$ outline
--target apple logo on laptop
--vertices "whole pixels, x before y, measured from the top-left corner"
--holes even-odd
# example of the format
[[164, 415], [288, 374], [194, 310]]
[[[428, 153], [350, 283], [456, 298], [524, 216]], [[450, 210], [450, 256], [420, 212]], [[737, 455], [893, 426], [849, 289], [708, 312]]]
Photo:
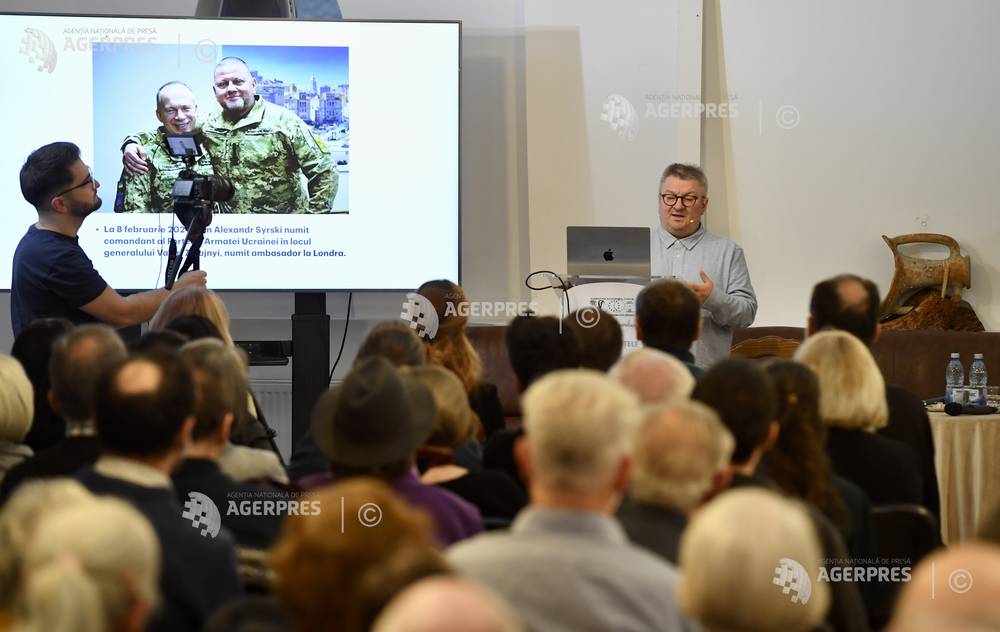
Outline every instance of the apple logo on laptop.
[[612, 249], [608, 249], [603, 253], [603, 257], [605, 261], [609, 261], [609, 262], [614, 260], [614, 254]]

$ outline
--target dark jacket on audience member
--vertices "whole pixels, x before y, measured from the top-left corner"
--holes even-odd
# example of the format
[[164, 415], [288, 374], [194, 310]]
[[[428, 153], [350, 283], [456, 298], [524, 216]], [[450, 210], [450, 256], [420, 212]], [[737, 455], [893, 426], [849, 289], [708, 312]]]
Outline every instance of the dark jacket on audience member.
[[160, 541], [162, 566], [161, 580], [162, 606], [151, 622], [148, 630], [177, 632], [199, 630], [214, 610], [242, 593], [237, 574], [237, 559], [231, 536], [223, 528], [216, 538], [201, 535], [191, 522], [182, 517], [184, 509], [175, 499], [173, 490], [167, 487], [149, 487], [101, 475], [91, 466], [77, 473], [76, 478], [93, 493], [118, 497], [128, 501], [149, 520]]
[[506, 423], [504, 414], [496, 385], [488, 382], [480, 382], [473, 391], [469, 393], [469, 400], [470, 408], [476, 413], [480, 420], [486, 437], [490, 436], [497, 431], [506, 428]]
[[484, 518], [503, 518], [512, 520], [517, 513], [527, 505], [527, 498], [523, 490], [506, 474], [502, 472], [482, 469], [484, 470], [471, 470], [466, 474], [458, 478], [435, 484], [448, 490], [476, 506]]
[[636, 501], [628, 497], [618, 509], [617, 517], [631, 541], [674, 564], [678, 564], [678, 555], [680, 540], [687, 523], [687, 517], [682, 513], [663, 507]]
[[915, 454], [906, 444], [861, 430], [851, 430], [839, 428], [830, 428], [827, 436], [826, 447], [834, 472], [853, 482], [867, 493], [873, 505], [900, 503], [922, 504], [923, 485]]
[[66, 437], [50, 447], [45, 449], [11, 469], [0, 484], [0, 504], [5, 503], [20, 484], [28, 480], [58, 477], [72, 474], [84, 466], [93, 464], [98, 458], [100, 451], [100, 443], [96, 435], [80, 435]]
[[877, 432], [880, 436], [902, 442], [910, 446], [916, 456], [922, 481], [922, 505], [930, 511], [936, 518], [940, 519], [940, 503], [935, 461], [935, 450], [929, 418], [921, 400], [914, 394], [902, 387], [891, 384], [886, 384], [886, 396], [889, 413], [888, 425]]
[[[198, 492], [210, 498], [219, 510], [223, 526], [230, 531], [239, 546], [260, 549], [270, 548], [279, 533], [283, 515], [266, 515], [260, 504], [254, 513], [259, 515], [243, 515], [240, 511], [241, 502], [291, 500], [290, 494], [278, 489], [242, 484], [224, 474], [217, 463], [209, 459], [189, 459], [182, 460], [174, 470], [171, 477], [173, 481], [178, 501], [182, 504], [187, 501], [189, 492]], [[230, 503], [234, 503], [238, 513], [229, 513]]]

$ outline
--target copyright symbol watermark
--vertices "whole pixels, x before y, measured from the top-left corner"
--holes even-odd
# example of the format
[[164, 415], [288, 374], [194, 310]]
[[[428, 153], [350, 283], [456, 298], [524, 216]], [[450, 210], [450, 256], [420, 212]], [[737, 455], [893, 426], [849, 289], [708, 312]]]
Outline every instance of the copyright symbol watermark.
[[593, 306], [585, 306], [576, 311], [575, 316], [576, 321], [581, 327], [589, 329], [595, 326], [599, 323], [601, 314], [600, 310]]
[[973, 578], [970, 572], [964, 569], [956, 569], [949, 574], [948, 581], [948, 585], [951, 590], [958, 594], [963, 594], [972, 589], [974, 583]]
[[802, 117], [796, 107], [789, 105], [782, 105], [776, 112], [775, 118], [777, 125], [783, 129], [788, 130], [792, 129], [798, 126]]
[[358, 520], [361, 525], [369, 528], [377, 526], [382, 521], [382, 510], [376, 503], [366, 503], [359, 508], [358, 513]]
[[195, 45], [194, 54], [195, 59], [200, 62], [213, 62], [217, 60], [218, 50], [217, 44], [212, 39], [202, 39]]

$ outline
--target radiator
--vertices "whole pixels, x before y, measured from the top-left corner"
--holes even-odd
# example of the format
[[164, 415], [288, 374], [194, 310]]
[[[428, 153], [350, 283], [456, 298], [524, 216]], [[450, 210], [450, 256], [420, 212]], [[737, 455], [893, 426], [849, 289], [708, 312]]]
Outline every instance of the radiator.
[[268, 424], [277, 432], [276, 441], [279, 449], [286, 463], [290, 460], [292, 445], [292, 380], [270, 379], [250, 379], [250, 386], [256, 396]]

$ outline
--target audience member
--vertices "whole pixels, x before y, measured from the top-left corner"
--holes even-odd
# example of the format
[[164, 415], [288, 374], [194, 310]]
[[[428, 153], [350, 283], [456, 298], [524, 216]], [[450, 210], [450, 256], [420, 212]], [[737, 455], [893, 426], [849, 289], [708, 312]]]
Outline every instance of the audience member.
[[692, 344], [699, 338], [702, 326], [701, 315], [701, 305], [695, 292], [686, 284], [674, 279], [663, 279], [646, 286], [639, 294], [635, 303], [635, 325], [637, 338], [647, 347], [651, 347], [672, 355], [685, 364], [695, 378], [699, 378], [705, 370], [695, 364], [695, 357], [691, 350]]
[[694, 387], [695, 380], [690, 370], [673, 356], [653, 348], [648, 347], [635, 350], [619, 360], [610, 370], [609, 375], [637, 395], [643, 404], [651, 405], [668, 403], [688, 399]]
[[528, 630], [679, 630], [688, 628], [673, 603], [677, 574], [673, 567], [630, 543], [613, 515], [628, 486], [632, 441], [641, 417], [638, 398], [605, 376], [590, 370], [563, 370], [552, 373], [534, 383], [524, 395], [525, 436], [517, 445], [518, 460], [530, 485], [530, 505], [518, 515], [509, 532], [486, 534], [450, 548], [449, 559], [459, 570], [500, 593], [521, 616]]
[[163, 302], [151, 320], [149, 326], [150, 330], [169, 329], [168, 325], [179, 317], [193, 315], [204, 317], [213, 324], [224, 342], [229, 345], [234, 344], [229, 329], [229, 316], [225, 305], [216, 293], [203, 287], [192, 286], [173, 290]]
[[183, 345], [189, 341], [188, 336], [176, 331], [163, 329], [161, 330], [151, 330], [146, 332], [141, 336], [127, 345], [128, 351], [132, 354], [143, 354], [158, 351], [175, 351], [180, 349]]
[[220, 330], [212, 321], [205, 317], [197, 314], [186, 314], [175, 318], [165, 325], [163, 331], [170, 331], [179, 333], [189, 341], [199, 340], [206, 338], [213, 338], [225, 342], [225, 340]]
[[335, 480], [340, 481], [359, 476], [378, 478], [388, 483], [408, 502], [429, 512], [434, 518], [439, 542], [446, 545], [471, 536], [483, 529], [480, 514], [476, 507], [444, 488], [421, 483], [415, 464], [415, 453], [433, 431], [436, 411], [433, 397], [426, 387], [410, 377], [401, 375], [387, 359], [376, 357], [364, 361], [352, 369], [342, 382], [322, 395], [315, 406], [312, 417], [312, 429], [316, 442], [329, 458], [332, 475], [317, 475], [298, 482], [305, 489], [312, 489]]
[[424, 283], [416, 291], [434, 306], [439, 325], [435, 335], [426, 339], [429, 363], [442, 365], [456, 374], [462, 382], [469, 396], [470, 405], [480, 419], [487, 436], [505, 427], [504, 415], [495, 384], [485, 381], [482, 374], [482, 362], [477, 352], [467, 337], [466, 328], [468, 321], [468, 301], [463, 288], [447, 280], [435, 280]]
[[830, 461], [824, 449], [826, 430], [820, 419], [819, 406], [819, 383], [814, 373], [807, 367], [799, 363], [785, 360], [773, 360], [765, 363], [765, 369], [772, 379], [776, 389], [778, 404], [777, 416], [780, 427], [777, 443], [764, 455], [763, 468], [771, 479], [786, 493], [809, 503], [824, 513], [840, 530], [853, 557], [858, 559], [875, 558], [877, 554], [870, 502], [866, 493], [849, 480], [832, 473]]
[[156, 535], [147, 519], [127, 503], [113, 498], [95, 498], [66, 507], [51, 508], [41, 521], [25, 552], [21, 604], [25, 624], [17, 629], [51, 632], [143, 632], [158, 599], [157, 581], [159, 576], [161, 554]]
[[[358, 350], [354, 360], [354, 367], [370, 357], [383, 357], [396, 367], [425, 365], [427, 357], [427, 347], [405, 322], [397, 320], [378, 323], [369, 331]], [[320, 450], [310, 429], [305, 432], [295, 445], [289, 464], [289, 474], [293, 480], [299, 480], [313, 475], [329, 473], [329, 461], [325, 454]]]
[[[880, 301], [878, 287], [871, 281], [846, 273], [821, 282], [813, 287], [807, 331], [809, 335], [826, 330], [842, 330], [855, 336], [869, 349], [879, 337], [881, 327], [878, 322]], [[922, 504], [938, 518], [940, 511], [940, 503], [934, 453], [934, 445], [929, 418], [921, 400], [911, 392], [900, 386], [886, 383], [885, 394], [888, 411], [888, 423], [877, 431], [881, 436], [903, 442], [910, 446], [919, 461], [922, 483]]]
[[[812, 629], [823, 621], [830, 603], [829, 583], [816, 581], [823, 553], [807, 512], [802, 506], [766, 490], [747, 488], [724, 493], [694, 515], [682, 539], [680, 553], [681, 577], [677, 600], [683, 611], [700, 622], [706, 632], [739, 630], [747, 632], [804, 631]], [[804, 582], [800, 576], [803, 571], [807, 576]]]
[[[186, 502], [191, 492], [203, 494], [212, 500], [217, 507], [228, 507], [230, 501], [277, 501], [280, 497], [277, 489], [239, 483], [221, 470], [219, 461], [227, 446], [232, 429], [246, 421], [245, 398], [248, 386], [245, 362], [237, 350], [216, 339], [207, 338], [188, 343], [179, 353], [191, 372], [195, 386], [195, 422], [191, 434], [191, 441], [182, 460], [174, 469], [171, 477], [179, 499]], [[277, 537], [283, 516], [272, 513], [246, 515], [221, 511], [221, 524], [231, 531], [239, 546], [262, 549], [268, 548]]]
[[617, 319], [612, 315], [597, 308], [592, 322], [584, 318], [580, 311], [574, 311], [563, 319], [562, 324], [565, 329], [572, 330], [576, 337], [579, 347], [580, 367], [606, 372], [621, 358], [623, 343], [622, 329]]
[[9, 470], [32, 456], [32, 449], [23, 442], [29, 430], [34, 413], [32, 385], [20, 362], [15, 358], [0, 353], [0, 482]]
[[194, 425], [194, 389], [190, 372], [175, 354], [161, 353], [132, 358], [102, 377], [96, 391], [96, 423], [101, 442], [101, 455], [96, 464], [77, 473], [77, 478], [94, 493], [113, 495], [127, 500], [149, 519], [157, 535], [163, 553], [161, 583], [164, 601], [163, 608], [154, 618], [151, 630], [195, 630], [200, 628], [211, 611], [241, 593], [236, 571], [236, 559], [231, 536], [223, 529], [214, 539], [201, 534], [204, 522], [183, 518], [184, 510], [174, 497], [169, 475], [182, 456]]
[[48, 399], [48, 394], [51, 386], [49, 378], [49, 363], [53, 344], [60, 336], [73, 329], [73, 323], [64, 318], [41, 318], [27, 324], [15, 338], [10, 354], [20, 361], [32, 384], [33, 389], [34, 413], [32, 425], [23, 442], [37, 452], [46, 448], [61, 440], [65, 435], [65, 423], [52, 409]]
[[757, 364], [745, 359], [735, 358], [721, 361], [709, 369], [698, 381], [692, 394], [692, 399], [706, 404], [715, 411], [733, 436], [735, 442], [732, 458], [733, 473], [732, 486], [752, 485], [777, 488], [763, 472], [758, 471], [758, 466], [765, 452], [773, 446], [777, 439], [779, 427], [776, 417], [777, 405], [774, 385], [769, 376]]
[[[775, 387], [769, 375], [757, 364], [748, 360], [739, 358], [724, 360], [709, 368], [697, 383], [692, 398], [713, 408], [734, 437], [735, 443], [733, 454], [731, 487], [757, 487], [780, 493], [780, 488], [759, 466], [765, 454], [776, 444], [781, 428], [776, 420], [778, 407]], [[834, 630], [847, 629], [860, 632], [870, 629], [861, 592], [853, 582], [836, 582], [831, 586], [832, 602], [827, 622]], [[809, 506], [814, 528], [822, 543], [824, 554], [824, 565], [828, 570], [841, 565], [849, 554], [839, 530], [819, 509]]]
[[[338, 630], [342, 632], [363, 632], [368, 630], [381, 610], [403, 588], [425, 577], [450, 572], [444, 558], [435, 550], [431, 524], [425, 512], [413, 509], [383, 483], [372, 479], [358, 478], [331, 486], [310, 498], [323, 509], [318, 515], [290, 517], [272, 552], [271, 561], [275, 573], [274, 590], [298, 630]], [[377, 514], [378, 524], [370, 523]]]
[[885, 632], [982, 632], [1000, 629], [1000, 602], [996, 597], [1000, 592], [1000, 549], [993, 543], [970, 541], [939, 550], [928, 556], [912, 571], [912, 578], [906, 585], [898, 600], [895, 615]]
[[474, 436], [479, 420], [469, 406], [467, 397], [461, 383], [453, 373], [436, 364], [417, 367], [404, 367], [401, 372], [427, 387], [434, 399], [436, 413], [433, 430], [417, 454], [417, 464], [422, 473], [421, 482], [437, 485], [449, 490], [475, 505], [484, 517], [511, 520], [528, 502], [522, 489], [503, 472], [483, 469], [471, 470], [455, 463], [455, 449], [464, 445]]
[[372, 632], [521, 632], [523, 628], [515, 615], [505, 603], [485, 588], [465, 579], [454, 577], [432, 577], [420, 581], [405, 589], [392, 601], [375, 622]]
[[873, 504], [906, 503], [920, 504], [922, 500], [922, 484], [916, 457], [909, 445], [877, 435], [874, 431], [886, 425], [888, 416], [883, 378], [868, 349], [854, 336], [842, 331], [827, 331], [810, 336], [795, 354], [795, 359], [809, 367], [816, 373], [820, 387], [820, 415], [828, 430], [826, 448], [835, 472], [855, 483], [868, 494]]
[[734, 445], [732, 436], [712, 409], [697, 402], [684, 402], [651, 409], [636, 438], [634, 450], [634, 467], [631, 493], [618, 510], [617, 516], [632, 542], [647, 549], [674, 564], [678, 562], [679, 543], [689, 515], [697, 508], [728, 487], [730, 474], [729, 464]]
[[0, 513], [0, 629], [8, 629], [1, 624], [12, 619], [15, 601], [19, 599], [25, 550], [37, 531], [39, 522], [56, 508], [65, 508], [93, 499], [92, 495], [74, 479], [55, 479], [46, 481], [31, 481], [22, 486], [11, 498]]
[[127, 359], [126, 348], [116, 331], [107, 325], [89, 324], [80, 326], [56, 340], [50, 360], [51, 405], [66, 422], [66, 436], [59, 442], [39, 452], [11, 470], [0, 485], [0, 498], [6, 499], [15, 488], [25, 480], [70, 475], [79, 469], [96, 461], [101, 450], [95, 423], [95, 392], [101, 376]]
[[523, 392], [537, 380], [549, 373], [559, 369], [580, 367], [580, 347], [575, 333], [569, 327], [563, 327], [557, 318], [550, 316], [517, 316], [508, 324], [506, 332], [506, 345], [510, 362], [517, 380], [518, 391]]

